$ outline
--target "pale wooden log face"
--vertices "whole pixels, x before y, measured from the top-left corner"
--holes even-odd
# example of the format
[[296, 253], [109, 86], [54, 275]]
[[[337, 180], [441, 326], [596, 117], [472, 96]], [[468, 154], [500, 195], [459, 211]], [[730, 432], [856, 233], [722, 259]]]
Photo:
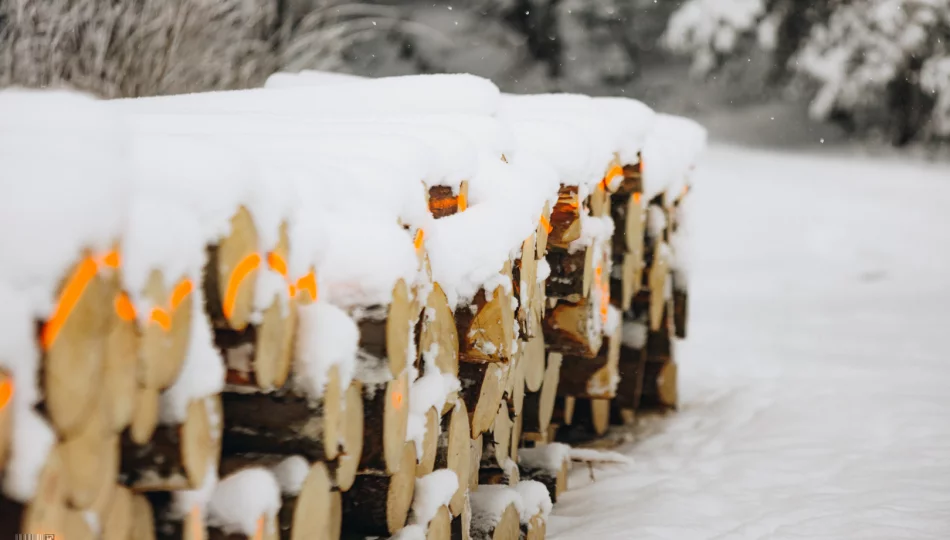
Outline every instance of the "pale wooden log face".
[[548, 354], [547, 364], [543, 385], [542, 384], [539, 405], [539, 416], [540, 432], [545, 434], [550, 424], [554, 410], [557, 393], [557, 389], [560, 376], [560, 370], [563, 357], [560, 353], [553, 352]]
[[514, 418], [512, 429], [511, 442], [509, 455], [515, 464], [518, 462], [518, 452], [521, 440], [522, 429], [524, 416], [523, 415], [519, 415]]
[[142, 494], [134, 494], [132, 502], [132, 528], [128, 540], [155, 540], [155, 527], [154, 518], [151, 506], [147, 499]]
[[556, 306], [546, 314], [543, 324], [545, 340], [548, 350], [590, 358], [595, 357], [601, 346], [602, 336], [599, 330], [596, 318], [600, 316], [595, 309], [593, 303], [586, 300], [577, 303], [565, 302], [558, 302]]
[[472, 437], [476, 436], [488, 430], [492, 424], [502, 399], [507, 376], [507, 366], [501, 366], [496, 363], [484, 364], [483, 380], [474, 410], [471, 414]]
[[74, 436], [60, 443], [64, 463], [68, 500], [74, 508], [83, 509], [89, 508], [98, 496], [102, 487], [102, 477], [107, 476], [108, 462], [107, 438], [112, 434], [104, 399], [100, 394], [94, 406], [93, 412], [85, 423], [81, 431]]
[[640, 193], [634, 193], [629, 198], [627, 202], [624, 227], [627, 252], [642, 257], [644, 233], [645, 213]]
[[62, 451], [59, 447], [53, 447], [40, 473], [34, 499], [23, 510], [20, 526], [20, 530], [24, 533], [42, 534], [51, 531], [63, 531], [68, 510], [67, 505], [68, 478], [66, 474]]
[[451, 536], [451, 531], [452, 519], [450, 514], [448, 508], [443, 506], [439, 508], [434, 518], [429, 522], [426, 533], [426, 540], [450, 540]]
[[243, 330], [249, 323], [253, 307], [254, 295], [260, 262], [249, 272], [245, 274], [241, 265], [247, 261], [247, 257], [255, 255], [258, 250], [259, 240], [256, 228], [250, 213], [246, 208], [241, 207], [231, 219], [231, 233], [217, 245], [217, 268], [215, 269], [217, 280], [217, 298], [222, 302], [221, 306], [229, 326], [236, 330]]
[[387, 523], [390, 533], [394, 533], [400, 529], [406, 524], [413, 497], [415, 485], [415, 479], [416, 455], [413, 443], [405, 443], [402, 448], [399, 471], [391, 477], [386, 504]]
[[537, 261], [535, 257], [536, 247], [536, 235], [532, 234], [523, 243], [520, 257], [517, 262], [518, 276], [514, 283], [518, 302], [517, 318], [524, 336], [531, 336], [531, 311], [535, 301], [537, 277]]
[[418, 462], [416, 469], [417, 478], [420, 478], [434, 471], [440, 431], [440, 413], [434, 406], [426, 412], [426, 430], [423, 442], [423, 453], [422, 457]]
[[143, 294], [164, 317], [151, 317], [142, 332], [140, 353], [143, 369], [140, 384], [164, 390], [175, 382], [182, 366], [189, 343], [192, 324], [193, 304], [193, 295], [187, 294], [174, 309], [170, 304], [173, 292], [164, 285], [164, 278], [160, 271], [154, 269], [150, 274]]
[[493, 446], [493, 457], [496, 465], [503, 468], [509, 456], [511, 440], [511, 432], [513, 424], [509, 415], [507, 405], [502, 403], [499, 408], [491, 430], [491, 439]]
[[62, 529], [64, 536], [70, 540], [94, 540], [98, 537], [94, 532], [81, 511], [69, 509], [65, 511], [65, 515]]
[[562, 465], [557, 475], [555, 493], [557, 499], [568, 489], [569, 467], [569, 464], [566, 460]]
[[291, 369], [293, 349], [293, 338], [297, 319], [295, 302], [291, 299], [285, 309], [281, 307], [282, 299], [275, 297], [271, 305], [264, 311], [262, 321], [256, 330], [256, 339], [253, 364], [253, 378], [247, 377], [262, 389], [280, 388], [285, 383]]
[[415, 320], [412, 308], [413, 303], [410, 297], [409, 290], [404, 280], [400, 279], [394, 287], [392, 295], [392, 302], [389, 308], [386, 324], [386, 350], [392, 375], [397, 376], [404, 371], [408, 363], [409, 343], [412, 338]]
[[606, 433], [609, 427], [610, 407], [610, 399], [593, 399], [590, 404], [591, 412], [592, 424], [597, 435], [602, 435]]
[[546, 523], [542, 515], [534, 515], [529, 521], [527, 525], [526, 540], [544, 540], [546, 535]]
[[470, 475], [470, 457], [471, 447], [469, 418], [464, 401], [457, 400], [450, 415], [448, 430], [445, 461], [446, 468], [455, 471], [459, 482], [459, 486], [452, 498], [449, 507], [453, 515], [458, 515], [467, 501], [467, 492]]
[[505, 509], [496, 527], [492, 536], [492, 540], [516, 540], [520, 538], [520, 517], [516, 508], [512, 504]]
[[458, 331], [455, 324], [454, 314], [449, 306], [445, 293], [439, 284], [435, 283], [432, 290], [427, 299], [425, 311], [422, 315], [422, 327], [420, 341], [420, 352], [424, 354], [432, 349], [433, 345], [438, 346], [438, 352], [435, 356], [435, 363], [443, 374], [458, 375], [459, 349]]
[[152, 387], [141, 387], [137, 389], [136, 395], [135, 408], [130, 426], [129, 433], [131, 439], [135, 444], [142, 445], [146, 444], [151, 438], [157, 426], [159, 413], [160, 401], [159, 391]]
[[471, 526], [471, 506], [468, 498], [466, 498], [460, 514], [458, 513], [453, 513], [455, 516], [452, 522], [451, 529], [451, 538], [455, 540], [470, 540], [471, 536], [470, 532]]
[[545, 347], [543, 333], [540, 327], [540, 321], [535, 320], [531, 323], [536, 327], [536, 335], [525, 343], [524, 350], [521, 361], [523, 366], [525, 387], [531, 392], [537, 392], [540, 388], [544, 378], [545, 368]]
[[345, 405], [344, 412], [340, 416], [341, 423], [340, 430], [343, 434], [343, 445], [344, 453], [340, 455], [336, 473], [337, 486], [342, 491], [348, 491], [353, 484], [358, 470], [364, 436], [362, 385], [357, 381], [353, 381], [345, 394]]
[[326, 540], [330, 539], [332, 503], [331, 499], [332, 485], [326, 465], [320, 462], [315, 462], [311, 467], [298, 496], [296, 497], [290, 534], [290, 540]]
[[642, 255], [636, 255], [628, 253], [623, 256], [622, 269], [622, 306], [623, 310], [628, 310], [631, 306], [634, 298], [636, 294], [640, 289], [642, 281]]
[[473, 491], [477, 490], [479, 475], [479, 470], [482, 456], [483, 444], [483, 435], [479, 434], [474, 438], [470, 440], [469, 465], [469, 490]]
[[330, 501], [331, 505], [330, 510], [330, 516], [328, 540], [336, 540], [341, 538], [342, 526], [342, 496], [339, 491], [335, 491], [330, 494]]
[[98, 398], [98, 383], [102, 377], [112, 305], [111, 288], [102, 277], [95, 275], [97, 265], [88, 258], [78, 263], [67, 275], [57, 293], [61, 298], [57, 304], [59, 309], [45, 325], [41, 337], [46, 348], [43, 360], [43, 386], [46, 411], [57, 432], [64, 437], [74, 436], [81, 430]]
[[220, 439], [220, 432], [216, 438], [212, 432], [212, 424], [208, 410], [209, 404], [203, 399], [191, 401], [188, 406], [186, 419], [181, 428], [181, 457], [190, 487], [194, 489], [200, 487], [205, 479], [209, 463], [217, 464], [218, 458], [216, 451], [215, 439]]
[[104, 515], [100, 519], [100, 523], [102, 527], [102, 540], [128, 540], [133, 530], [133, 497], [131, 491], [123, 486], [117, 486], [114, 490], [111, 499], [110, 504]]
[[[408, 419], [408, 404], [409, 392], [408, 371], [404, 371], [399, 377], [387, 383], [383, 424], [383, 438], [384, 454], [387, 467], [392, 474], [400, 470], [392, 467], [399, 467], [403, 460], [404, 447], [405, 443]], [[415, 452], [413, 448], [413, 471], [415, 468]]]
[[665, 306], [665, 292], [669, 271], [669, 262], [666, 257], [660, 255], [658, 249], [649, 272], [648, 279], [650, 294], [650, 329], [654, 331], [658, 331], [662, 323]]

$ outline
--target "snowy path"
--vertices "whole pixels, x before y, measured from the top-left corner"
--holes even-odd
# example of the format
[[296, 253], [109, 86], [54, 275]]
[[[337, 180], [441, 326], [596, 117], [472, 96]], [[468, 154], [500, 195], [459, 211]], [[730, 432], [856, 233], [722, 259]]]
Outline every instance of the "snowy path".
[[637, 461], [632, 467], [599, 470], [593, 485], [586, 470], [573, 472], [571, 489], [558, 504], [549, 530], [554, 540], [792, 538], [825, 539], [950, 539], [950, 220], [950, 166], [817, 157], [716, 147], [709, 151], [691, 193], [692, 277], [690, 338], [679, 344], [681, 412], [647, 424], [644, 436], [622, 448]]

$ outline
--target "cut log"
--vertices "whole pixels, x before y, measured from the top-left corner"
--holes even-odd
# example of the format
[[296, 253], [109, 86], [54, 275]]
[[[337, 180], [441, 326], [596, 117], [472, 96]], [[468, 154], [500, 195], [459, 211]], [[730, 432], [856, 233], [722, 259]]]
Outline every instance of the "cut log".
[[551, 228], [547, 238], [546, 247], [555, 247], [567, 249], [570, 243], [580, 238], [581, 232], [580, 212], [581, 208], [577, 186], [569, 186], [561, 185], [559, 192], [558, 200], [553, 209], [549, 220]]
[[466, 489], [466, 494], [460, 514], [456, 514], [452, 522], [451, 537], [452, 540], [470, 540], [471, 514], [471, 508], [469, 496]]
[[643, 206], [641, 193], [625, 193], [612, 196], [611, 215], [615, 225], [615, 233], [613, 237], [613, 249], [615, 253], [629, 253], [642, 255], [643, 246], [644, 224], [645, 214]]
[[360, 473], [350, 490], [342, 495], [343, 526], [349, 532], [366, 535], [390, 535], [405, 526], [414, 493], [416, 456], [413, 443], [405, 443], [402, 449], [400, 463], [395, 468], [399, 471], [391, 475], [383, 470], [367, 470]]
[[568, 355], [563, 356], [557, 391], [558, 395], [587, 398], [612, 399], [616, 394], [616, 387], [619, 376], [619, 367], [621, 343], [620, 335], [621, 325], [617, 324], [615, 335], [605, 340], [597, 357], [592, 359]]
[[440, 427], [441, 411], [437, 411], [435, 407], [431, 407], [427, 412], [425, 416], [426, 422], [426, 431], [423, 441], [423, 451], [422, 456], [418, 461], [416, 472], [417, 477], [420, 478], [430, 473], [434, 470], [440, 435]]
[[0, 368], [0, 475], [2, 475], [9, 457], [13, 431], [12, 428], [13, 407], [12, 400], [15, 387], [12, 377], [5, 371]]
[[642, 172], [643, 162], [641, 157], [636, 164], [627, 164], [623, 165], [623, 175], [624, 177], [615, 193], [620, 194], [642, 192], [643, 187], [642, 180]]
[[673, 360], [674, 347], [672, 336], [673, 331], [671, 317], [672, 307], [669, 305], [663, 314], [660, 327], [655, 331], [649, 331], [647, 334], [646, 347], [646, 361], [652, 363], [665, 363]]
[[428, 203], [430, 212], [435, 219], [439, 219], [445, 217], [450, 216], [463, 211], [467, 208], [468, 186], [468, 181], [462, 181], [458, 193], [455, 193], [452, 187], [448, 186], [433, 186], [428, 189]]
[[459, 486], [452, 498], [449, 506], [453, 515], [457, 516], [461, 512], [466, 500], [470, 473], [470, 430], [468, 414], [464, 401], [456, 400], [449, 414], [445, 415], [442, 420], [442, 428], [439, 436], [436, 454], [435, 467], [448, 469], [454, 471], [458, 480]]
[[505, 467], [500, 467], [483, 463], [479, 470], [479, 474], [478, 481], [480, 485], [505, 485], [509, 487], [515, 487], [520, 481], [520, 474], [517, 466], [513, 461], [509, 461]]
[[286, 383], [291, 368], [293, 351], [293, 340], [297, 319], [296, 306], [294, 302], [275, 297], [272, 304], [263, 313], [260, 325], [249, 325], [240, 331], [232, 330], [218, 330], [215, 334], [215, 344], [224, 351], [227, 368], [227, 383], [233, 387], [259, 388], [265, 390], [280, 388]]
[[551, 274], [547, 281], [546, 292], [547, 297], [560, 299], [572, 302], [578, 302], [589, 295], [594, 273], [594, 249], [590, 248], [580, 249], [572, 253], [566, 249], [554, 248], [547, 251], [546, 259], [550, 267]]
[[[385, 383], [385, 387], [375, 384], [367, 384], [363, 390], [364, 425], [363, 430], [364, 438], [359, 469], [384, 470], [391, 474], [398, 472], [402, 462], [403, 445], [405, 444], [409, 411], [408, 403], [409, 395], [409, 374], [407, 369], [400, 376]], [[413, 460], [413, 471], [415, 468], [415, 460]]]
[[470, 418], [471, 436], [476, 437], [490, 428], [493, 423], [503, 396], [507, 374], [507, 366], [499, 363], [478, 363], [462, 361], [459, 368], [459, 378], [461, 385], [461, 397], [464, 402]]
[[611, 302], [622, 311], [629, 310], [636, 295], [641, 289], [641, 284], [643, 279], [642, 270], [643, 263], [641, 255], [626, 253], [613, 265], [610, 283]]
[[[427, 360], [432, 360], [443, 374], [457, 375], [459, 362], [459, 343], [454, 314], [442, 288], [438, 283], [434, 283], [432, 289], [427, 298], [424, 312], [419, 321], [419, 348], [420, 354], [434, 356]], [[422, 365], [424, 375], [425, 361]]]
[[473, 515], [470, 534], [473, 540], [518, 540], [520, 536], [520, 515], [513, 502], [506, 507], [500, 516], [493, 516], [485, 513], [485, 511], [473, 505]]
[[533, 440], [538, 440], [542, 436], [546, 437], [547, 432], [551, 422], [558, 387], [563, 356], [559, 353], [552, 352], [547, 354], [547, 363], [542, 384], [539, 391], [526, 393], [522, 416], [523, 420], [522, 428], [523, 434], [534, 434]]
[[[460, 305], [455, 312], [455, 321], [457, 326], [460, 356], [466, 360], [473, 361], [492, 362], [507, 361], [515, 352], [512, 345], [515, 341], [515, 315], [513, 307], [513, 288], [500, 285], [490, 293], [483, 289], [478, 292], [470, 305]], [[510, 262], [506, 262], [501, 272], [508, 280], [512, 275]]]
[[156, 536], [156, 530], [154, 518], [151, 505], [146, 497], [141, 494], [133, 494], [132, 499], [132, 529], [128, 540], [155, 540]]
[[110, 445], [115, 437], [111, 429], [111, 417], [107, 408], [108, 403], [101, 394], [95, 406], [80, 432], [60, 443], [67, 497], [68, 502], [75, 508], [82, 510], [90, 508], [106, 485], [115, 484], [115, 471], [111, 466], [114, 459]]
[[524, 345], [521, 360], [525, 386], [526, 390], [530, 392], [537, 392], [543, 383], [545, 371], [545, 343], [540, 319], [533, 318], [532, 324], [535, 328], [534, 333], [534, 337], [530, 338]]
[[360, 352], [376, 359], [386, 360], [394, 377], [402, 373], [408, 364], [410, 344], [415, 332], [417, 314], [413, 309], [413, 302], [405, 281], [400, 279], [393, 288], [392, 301], [389, 306], [376, 306], [356, 309], [350, 314], [357, 323], [360, 331]]
[[535, 295], [537, 279], [536, 235], [532, 234], [523, 243], [520, 256], [512, 267], [513, 275], [514, 296], [518, 302], [517, 319], [522, 339], [527, 339], [533, 335], [534, 330], [531, 326], [531, 308], [535, 301]]
[[153, 387], [140, 387], [136, 389], [135, 406], [127, 434], [131, 441], [138, 445], [144, 445], [150, 440], [158, 425], [160, 402], [159, 390]]
[[554, 308], [546, 313], [543, 322], [545, 342], [548, 350], [581, 357], [592, 358], [596, 356], [601, 347], [602, 341], [599, 320], [600, 315], [594, 302], [586, 298], [577, 303], [558, 301]]
[[139, 380], [140, 385], [163, 390], [175, 382], [184, 362], [191, 334], [193, 310], [192, 282], [183, 278], [171, 289], [165, 286], [165, 278], [159, 270], [153, 270], [149, 275], [143, 294], [153, 306], [149, 320], [141, 331], [140, 352], [142, 369]]
[[475, 491], [478, 487], [479, 471], [481, 463], [484, 436], [480, 433], [475, 439], [471, 439], [469, 444], [470, 448], [469, 457], [469, 491]]
[[39, 476], [33, 499], [25, 504], [8, 498], [0, 493], [0, 534], [7, 538], [15, 538], [15, 534], [33, 534], [38, 538], [51, 531], [63, 531], [67, 508], [66, 494], [67, 488], [64, 467], [60, 451], [54, 448], [49, 454]]
[[544, 540], [546, 536], [546, 521], [541, 513], [531, 517], [527, 523], [521, 523], [521, 538], [524, 540]]
[[651, 362], [645, 362], [642, 395], [640, 405], [642, 409], [658, 409], [662, 410], [675, 409], [678, 403], [677, 376], [677, 364], [673, 361], [663, 363]]
[[590, 211], [590, 215], [594, 217], [601, 217], [611, 215], [611, 193], [605, 189], [605, 183], [601, 182], [589, 196], [588, 204]]
[[123, 486], [116, 486], [112, 491], [108, 507], [100, 516], [99, 521], [102, 528], [101, 540], [127, 540], [133, 538], [134, 507], [133, 494], [129, 489]]
[[82, 511], [68, 508], [65, 512], [61, 533], [64, 537], [70, 540], [96, 540], [99, 536], [98, 531], [94, 531], [91, 524], [86, 518]]
[[217, 329], [227, 329], [242, 330], [249, 324], [252, 313], [257, 279], [257, 273], [263, 261], [258, 251], [258, 234], [250, 212], [242, 205], [230, 220], [230, 234], [215, 245], [208, 246], [206, 267], [204, 273], [204, 288], [207, 310], [213, 325]]
[[428, 524], [426, 531], [426, 540], [450, 540], [452, 531], [452, 517], [449, 512], [448, 508], [443, 506], [439, 508], [434, 518]]
[[322, 398], [314, 399], [297, 390], [290, 384], [279, 390], [271, 393], [249, 392], [225, 392], [221, 397], [226, 420], [223, 435], [223, 451], [228, 455], [248, 452], [290, 454], [300, 454], [312, 461], [336, 459], [339, 451], [339, 435], [342, 395], [337, 366], [332, 366], [328, 373], [328, 381]]
[[59, 289], [57, 306], [49, 319], [43, 325], [39, 338], [45, 353], [40, 367], [45, 413], [61, 437], [74, 437], [81, 431], [101, 393], [98, 384], [102, 377], [112, 306], [112, 287], [97, 274], [97, 264], [88, 256], [72, 268]]
[[[141, 364], [139, 358], [139, 337], [135, 319], [126, 320], [113, 311], [110, 316], [109, 331], [104, 362], [103, 396], [110, 402], [106, 408], [109, 412], [109, 423], [111, 431], [118, 433], [125, 429], [131, 422], [135, 411], [138, 391], [138, 377]], [[0, 458], [0, 469], [2, 469], [2, 458]]]
[[509, 417], [521, 416], [522, 412], [525, 394], [525, 380], [523, 355], [520, 351], [515, 357], [509, 369], [504, 399], [508, 407]]
[[342, 522], [343, 518], [342, 513], [342, 497], [341, 492], [337, 491], [331, 492], [331, 506], [329, 530], [329, 538], [333, 539], [337, 539], [341, 538], [342, 528]]
[[127, 436], [123, 438], [121, 471], [124, 483], [137, 491], [197, 490], [204, 481], [209, 467], [216, 467], [220, 453], [221, 423], [215, 412], [219, 407], [217, 396], [194, 400], [188, 404], [185, 421], [179, 425], [160, 425], [146, 444], [137, 445]]
[[342, 452], [337, 459], [337, 466], [335, 472], [335, 480], [337, 488], [341, 491], [349, 490], [355, 479], [359, 466], [364, 436], [364, 415], [362, 391], [362, 384], [358, 381], [352, 381], [344, 396], [344, 408], [340, 416], [341, 422], [340, 433], [342, 433]]
[[278, 525], [276, 516], [270, 517], [262, 514], [258, 519], [257, 529], [254, 534], [250, 535], [237, 532], [227, 532], [223, 529], [216, 527], [208, 527], [207, 532], [207, 540], [277, 540], [280, 538]]
[[647, 282], [647, 288], [650, 293], [650, 326], [651, 330], [655, 331], [659, 329], [663, 319], [664, 311], [666, 307], [666, 290], [669, 273], [669, 261], [667, 256], [668, 250], [665, 244], [660, 244], [654, 252], [650, 268], [646, 276]]
[[508, 407], [504, 404], [499, 407], [494, 421], [490, 430], [490, 436], [485, 439], [485, 446], [482, 453], [482, 465], [488, 464], [499, 467], [504, 468], [509, 459], [511, 439], [511, 431], [513, 423], [509, 415]]

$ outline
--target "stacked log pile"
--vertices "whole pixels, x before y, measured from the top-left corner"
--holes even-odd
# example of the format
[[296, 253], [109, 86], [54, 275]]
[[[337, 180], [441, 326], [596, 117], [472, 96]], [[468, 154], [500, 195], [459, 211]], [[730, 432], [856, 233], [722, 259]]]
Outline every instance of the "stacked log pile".
[[[675, 407], [674, 339], [685, 337], [687, 297], [684, 232], [688, 173], [706, 135], [689, 121], [655, 115], [637, 101], [576, 96], [505, 96], [490, 82], [471, 76], [403, 77], [373, 80], [282, 74], [264, 89], [104, 102], [74, 92], [0, 92], [0, 160], [3, 164], [0, 243], [0, 318], [6, 331], [0, 342], [0, 531], [86, 538], [328, 539], [353, 537], [542, 539], [552, 504], [567, 487], [569, 448], [555, 441], [603, 435], [612, 412], [629, 421], [638, 407]], [[685, 163], [676, 149], [685, 136], [692, 147]]]

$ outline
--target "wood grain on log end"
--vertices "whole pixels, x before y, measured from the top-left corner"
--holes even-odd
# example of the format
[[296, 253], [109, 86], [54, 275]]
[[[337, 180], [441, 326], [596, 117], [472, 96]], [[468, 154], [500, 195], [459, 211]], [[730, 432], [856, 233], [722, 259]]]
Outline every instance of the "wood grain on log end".
[[486, 363], [468, 362], [463, 360], [460, 364], [459, 377], [462, 387], [461, 396], [464, 401], [469, 412], [472, 437], [475, 437], [489, 429], [493, 423], [503, 396], [507, 375], [507, 366], [496, 363]]
[[364, 433], [364, 417], [362, 391], [362, 384], [358, 381], [352, 381], [350, 387], [346, 390], [344, 398], [344, 408], [340, 416], [342, 426], [341, 426], [343, 453], [338, 456], [335, 474], [336, 484], [341, 491], [346, 491], [352, 486], [358, 470], [363, 447]]

